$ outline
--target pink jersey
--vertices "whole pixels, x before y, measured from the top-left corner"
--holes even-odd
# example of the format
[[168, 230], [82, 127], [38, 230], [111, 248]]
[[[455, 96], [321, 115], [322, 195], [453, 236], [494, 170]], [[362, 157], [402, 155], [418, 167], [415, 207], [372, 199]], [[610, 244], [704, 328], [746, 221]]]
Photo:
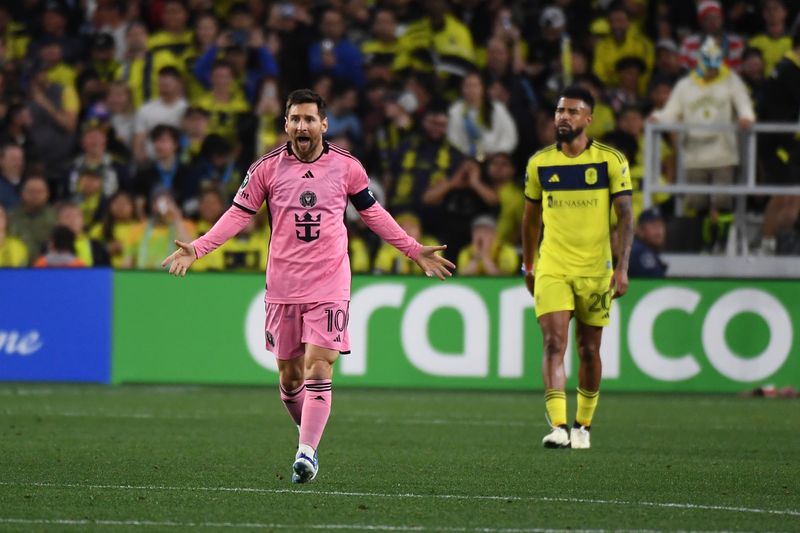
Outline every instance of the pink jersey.
[[368, 189], [369, 179], [361, 164], [345, 150], [325, 141], [323, 152], [317, 160], [307, 163], [296, 158], [289, 143], [266, 154], [250, 167], [234, 200], [234, 204], [208, 233], [193, 242], [198, 258], [208, 253], [242, 229], [249, 218], [246, 214], [255, 214], [266, 199], [270, 215], [271, 233], [267, 271], [266, 301], [270, 303], [306, 303], [349, 300], [351, 275], [349, 262], [347, 229], [344, 220], [348, 199], [352, 201], [369, 227], [380, 236], [414, 259], [422, 246], [405, 233], [374, 199]]

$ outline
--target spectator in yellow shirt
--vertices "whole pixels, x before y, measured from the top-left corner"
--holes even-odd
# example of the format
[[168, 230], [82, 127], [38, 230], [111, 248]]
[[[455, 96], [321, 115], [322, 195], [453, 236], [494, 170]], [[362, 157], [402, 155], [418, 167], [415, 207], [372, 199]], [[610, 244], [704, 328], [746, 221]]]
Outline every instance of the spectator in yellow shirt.
[[136, 212], [132, 196], [124, 191], [119, 191], [110, 198], [108, 208], [102, 222], [93, 225], [89, 232], [89, 238], [103, 242], [109, 256], [112, 267], [116, 269], [133, 267], [135, 255], [144, 230], [144, 223], [136, 217]]
[[[384, 242], [378, 250], [374, 263], [374, 272], [381, 274], [418, 275], [423, 275], [422, 271], [416, 263], [407, 257], [397, 249], [387, 243]], [[423, 235], [420, 220], [417, 216], [410, 212], [395, 215], [395, 220], [406, 232], [410, 236], [425, 246], [438, 246], [439, 243], [434, 238]]]
[[519, 256], [512, 246], [500, 242], [497, 238], [497, 224], [495, 219], [489, 215], [480, 215], [472, 221], [472, 243], [463, 249], [458, 256], [457, 271], [464, 275], [487, 275], [491, 276], [515, 274], [519, 268]]
[[24, 267], [28, 265], [29, 260], [27, 248], [23, 242], [16, 238], [8, 235], [8, 218], [4, 207], [0, 204], [0, 268], [19, 267]]
[[232, 65], [223, 61], [218, 61], [213, 67], [211, 75], [211, 90], [195, 102], [198, 107], [207, 111], [210, 117], [210, 128], [209, 133], [216, 133], [232, 143], [236, 143], [240, 132], [240, 125], [244, 119], [244, 115], [250, 111], [250, 106], [241, 91], [237, 87], [235, 81], [235, 75]]
[[767, 0], [762, 3], [762, 15], [766, 27], [766, 31], [751, 38], [748, 43], [749, 47], [756, 48], [761, 51], [764, 61], [764, 75], [769, 76], [775, 66], [792, 47], [792, 38], [787, 34], [786, 27], [787, 9], [783, 0]]
[[618, 61], [624, 57], [637, 57], [645, 63], [645, 71], [640, 81], [640, 94], [644, 93], [653, 68], [654, 58], [654, 49], [652, 41], [632, 26], [627, 12], [622, 3], [616, 3], [609, 9], [608, 18], [611, 33], [599, 41], [596, 46], [594, 56], [593, 71], [607, 86], [616, 87], [619, 83], [618, 73], [616, 67]]

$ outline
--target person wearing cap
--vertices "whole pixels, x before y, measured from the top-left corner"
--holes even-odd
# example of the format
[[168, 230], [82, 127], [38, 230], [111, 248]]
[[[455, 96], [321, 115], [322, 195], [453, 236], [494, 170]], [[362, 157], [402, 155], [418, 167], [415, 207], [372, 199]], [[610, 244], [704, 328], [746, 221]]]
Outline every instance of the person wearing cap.
[[108, 150], [108, 134], [111, 126], [106, 115], [96, 117], [90, 117], [81, 125], [80, 153], [74, 160], [67, 181], [67, 189], [70, 196], [79, 193], [79, 184], [82, 170], [88, 170], [102, 178], [102, 193], [104, 198], [108, 198], [120, 188], [128, 185], [128, 172], [126, 166], [116, 160]]
[[681, 62], [684, 68], [691, 70], [697, 67], [700, 57], [700, 50], [709, 37], [713, 37], [722, 51], [722, 57], [725, 65], [734, 70], [738, 71], [746, 43], [740, 36], [724, 31], [724, 17], [722, 7], [718, 0], [700, 0], [697, 5], [697, 14], [702, 32], [685, 37], [680, 47]]
[[[693, 124], [736, 124], [741, 128], [749, 128], [755, 120], [755, 115], [747, 88], [738, 74], [723, 63], [723, 51], [713, 37], [707, 37], [700, 51], [700, 59], [695, 69], [676, 84], [664, 108], [651, 114], [651, 120], [668, 123], [683, 122]], [[721, 132], [690, 130], [683, 138], [683, 163], [686, 170], [686, 180], [688, 184], [705, 185], [733, 185], [739, 160], [739, 151], [735, 132]], [[705, 238], [708, 251], [721, 251], [724, 247], [728, 227], [732, 221], [733, 197], [718, 193], [709, 199], [708, 195], [685, 195], [684, 200], [689, 212], [708, 217], [704, 223], [709, 229]]]
[[661, 278], [666, 275], [668, 265], [661, 259], [660, 252], [666, 241], [666, 226], [663, 218], [657, 208], [652, 208], [642, 212], [638, 218], [636, 232], [632, 245], [628, 273], [629, 277], [640, 277]]
[[562, 7], [555, 5], [548, 5], [540, 12], [538, 20], [538, 32], [529, 36], [530, 45], [528, 51], [529, 56], [527, 69], [541, 94], [545, 93], [547, 81], [555, 72], [561, 72], [562, 39], [567, 31], [567, 19]]
[[120, 65], [115, 58], [115, 42], [113, 36], [107, 33], [96, 33], [91, 37], [90, 56], [90, 60], [87, 67], [93, 70], [104, 83], [108, 83], [114, 80], [119, 70]]
[[610, 34], [599, 41], [595, 47], [593, 68], [593, 72], [608, 86], [614, 87], [619, 85], [620, 80], [616, 62], [625, 57], [636, 57], [644, 63], [645, 68], [640, 79], [640, 94], [644, 93], [653, 67], [654, 59], [654, 49], [652, 41], [637, 30], [635, 26], [631, 24], [628, 13], [622, 3], [615, 3], [609, 8], [607, 16], [610, 28]]
[[681, 76], [685, 75], [686, 71], [682, 66], [678, 47], [674, 40], [670, 38], [662, 38], [656, 44], [656, 55], [653, 76], [651, 80], [651, 88], [655, 79], [669, 81], [670, 85], [674, 85]]
[[519, 267], [519, 257], [515, 249], [511, 246], [502, 242], [497, 239], [497, 223], [495, 218], [490, 215], [480, 215], [471, 222], [472, 242], [460, 251], [457, 262], [457, 271], [464, 275], [486, 275], [490, 276], [509, 275], [516, 273]]
[[788, 14], [784, 0], [765, 0], [762, 5], [762, 16], [764, 20], [766, 31], [751, 38], [747, 46], [760, 50], [764, 60], [764, 75], [769, 76], [775, 66], [792, 47], [792, 39], [787, 30], [786, 21]]

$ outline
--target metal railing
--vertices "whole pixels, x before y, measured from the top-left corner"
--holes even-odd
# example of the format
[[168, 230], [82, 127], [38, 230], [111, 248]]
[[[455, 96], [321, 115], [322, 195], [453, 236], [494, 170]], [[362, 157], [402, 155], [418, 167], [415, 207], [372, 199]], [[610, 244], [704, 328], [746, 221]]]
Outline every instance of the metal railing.
[[[746, 238], [746, 201], [748, 196], [800, 196], [800, 186], [787, 185], [763, 184], [757, 182], [757, 136], [762, 133], [800, 133], [800, 124], [774, 123], [756, 123], [745, 129], [733, 124], [650, 123], [645, 125], [645, 171], [642, 181], [642, 190], [645, 209], [653, 204], [653, 195], [657, 193], [667, 193], [676, 196], [676, 215], [683, 215], [682, 196], [690, 194], [711, 194], [735, 196], [735, 225], [738, 242], [736, 248], [741, 255], [749, 255], [749, 245]], [[686, 170], [683, 164], [684, 140], [687, 133], [695, 131], [729, 133], [738, 133], [740, 159], [736, 184], [730, 185], [695, 185], [686, 183]], [[676, 161], [675, 183], [660, 183], [661, 169], [661, 138], [663, 133], [678, 133], [678, 140], [675, 147]]]

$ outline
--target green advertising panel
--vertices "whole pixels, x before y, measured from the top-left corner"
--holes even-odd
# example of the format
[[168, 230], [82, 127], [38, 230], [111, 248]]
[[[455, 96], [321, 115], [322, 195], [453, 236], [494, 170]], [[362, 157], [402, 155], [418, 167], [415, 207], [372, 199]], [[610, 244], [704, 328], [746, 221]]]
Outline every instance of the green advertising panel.
[[[349, 327], [352, 353], [341, 358], [336, 367], [336, 380], [339, 385], [541, 390], [541, 337], [530, 298], [519, 278], [451, 279], [444, 283], [423, 278], [369, 277], [354, 278]], [[777, 281], [634, 281], [626, 297], [616, 300], [602, 346], [604, 390], [645, 391], [741, 391], [763, 384], [800, 386], [800, 350], [796, 345], [800, 315], [796, 302], [800, 299], [800, 283]], [[113, 382], [210, 383], [266, 384], [278, 382], [274, 358], [264, 347], [263, 274], [192, 274], [179, 280], [162, 273], [115, 273]], [[570, 341], [567, 371], [570, 386], [576, 385], [578, 364], [574, 343]]]

